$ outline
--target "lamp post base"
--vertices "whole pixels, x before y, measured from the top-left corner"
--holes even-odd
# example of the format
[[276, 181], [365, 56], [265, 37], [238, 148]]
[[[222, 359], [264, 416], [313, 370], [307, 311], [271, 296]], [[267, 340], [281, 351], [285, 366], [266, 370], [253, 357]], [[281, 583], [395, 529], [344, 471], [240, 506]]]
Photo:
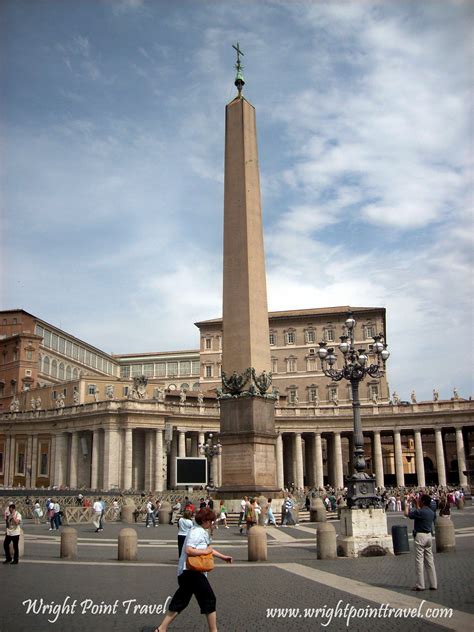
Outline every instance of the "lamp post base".
[[349, 508], [362, 509], [371, 507], [376, 508], [382, 508], [382, 500], [376, 493], [376, 488], [375, 477], [369, 475], [369, 474], [363, 472], [361, 473], [356, 473], [351, 477], [347, 479], [347, 505]]
[[393, 544], [391, 536], [387, 532], [387, 520], [385, 512], [380, 508], [357, 509], [341, 508], [340, 529], [340, 534], [337, 540], [338, 550], [338, 554], [345, 557], [354, 558], [362, 556], [379, 556], [389, 554], [393, 554]]

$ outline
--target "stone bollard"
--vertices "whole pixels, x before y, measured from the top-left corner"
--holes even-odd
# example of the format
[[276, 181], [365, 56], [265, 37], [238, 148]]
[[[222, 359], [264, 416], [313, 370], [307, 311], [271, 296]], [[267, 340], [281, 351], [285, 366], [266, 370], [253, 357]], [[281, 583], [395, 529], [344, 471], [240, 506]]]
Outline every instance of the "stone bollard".
[[65, 527], [61, 530], [60, 553], [60, 557], [66, 559], [74, 560], [77, 559], [77, 529], [70, 527]]
[[130, 528], [125, 528], [120, 531], [118, 538], [118, 560], [123, 560], [132, 561], [137, 560], [137, 533], [134, 529]]
[[341, 515], [341, 510], [345, 507], [347, 507], [347, 503], [345, 500], [341, 500], [337, 507], [337, 511], [338, 519], [340, 519]]
[[127, 504], [128, 505], [123, 505], [121, 511], [121, 521], [126, 523], [130, 523], [130, 524], [134, 522], [134, 517], [135, 505], [131, 505]]
[[[24, 532], [22, 528], [20, 528], [19, 547], [19, 559], [23, 558], [24, 554]], [[13, 560], [14, 555], [14, 551], [13, 544], [14, 543], [10, 542], [10, 556]]]
[[248, 561], [267, 561], [267, 536], [265, 528], [260, 526], [252, 526], [248, 533]]
[[321, 498], [317, 497], [315, 498], [311, 498], [310, 511], [310, 522], [326, 522], [327, 518], [327, 514], [326, 509], [323, 502]]
[[158, 512], [158, 520], [159, 524], [169, 524], [172, 511], [172, 508], [170, 503], [166, 501], [165, 501], [163, 502], [162, 502], [161, 506]]
[[436, 519], [435, 525], [436, 553], [447, 552], [455, 552], [456, 548], [455, 543], [455, 530], [454, 525], [449, 516], [441, 516]]
[[325, 523], [321, 523], [317, 528], [317, 559], [323, 560], [328, 559], [337, 559], [336, 532], [334, 526], [327, 522]]
[[259, 505], [261, 509], [261, 511], [258, 516], [258, 525], [260, 526], [264, 526], [268, 511], [268, 501], [266, 497], [265, 496], [261, 496], [257, 499]]

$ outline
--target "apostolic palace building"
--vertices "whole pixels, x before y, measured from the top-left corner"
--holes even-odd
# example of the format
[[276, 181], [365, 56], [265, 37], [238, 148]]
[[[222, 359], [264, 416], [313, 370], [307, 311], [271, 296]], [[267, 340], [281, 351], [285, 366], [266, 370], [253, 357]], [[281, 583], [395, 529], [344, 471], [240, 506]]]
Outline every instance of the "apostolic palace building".
[[[199, 447], [212, 433], [214, 442], [219, 432], [219, 403], [215, 393], [220, 384], [222, 337], [222, 319], [197, 322], [200, 344], [197, 350], [118, 355], [108, 354], [23, 310], [0, 311], [0, 487], [56, 487], [161, 491], [176, 488], [175, 456], [198, 456]], [[274, 387], [278, 389], [275, 414], [277, 437], [275, 455], [279, 487], [321, 487], [324, 483], [340, 488], [351, 471], [353, 417], [349, 385], [325, 378], [317, 355], [318, 341], [337, 344], [349, 310], [356, 320], [355, 343], [370, 354], [374, 335], [386, 332], [384, 307], [342, 307], [269, 312], [269, 339]], [[451, 400], [416, 401], [414, 392], [410, 402], [400, 401], [396, 393], [390, 394], [386, 377], [361, 382], [362, 418], [367, 469], [375, 475], [378, 486], [400, 485], [459, 484], [466, 486], [466, 457], [473, 446], [474, 403], [455, 394]], [[213, 481], [219, 486], [221, 455], [212, 460]]]

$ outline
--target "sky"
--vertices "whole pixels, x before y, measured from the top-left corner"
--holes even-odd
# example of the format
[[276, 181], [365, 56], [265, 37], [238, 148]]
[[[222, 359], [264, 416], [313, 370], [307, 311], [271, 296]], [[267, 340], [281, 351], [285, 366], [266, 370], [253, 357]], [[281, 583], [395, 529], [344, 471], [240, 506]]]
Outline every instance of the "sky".
[[0, 11], [1, 309], [22, 308], [107, 352], [124, 353], [199, 348], [197, 321], [221, 316], [224, 141], [225, 105], [235, 96], [235, 42], [244, 52], [245, 97], [256, 107], [270, 311], [344, 305], [386, 307], [389, 350], [388, 383], [405, 400], [414, 388], [419, 399], [431, 399], [435, 387], [443, 398], [451, 398], [455, 386], [463, 398], [473, 395], [473, 163], [472, 94], [474, 4], [468, 0], [340, 1], [80, 0], [1, 0]]

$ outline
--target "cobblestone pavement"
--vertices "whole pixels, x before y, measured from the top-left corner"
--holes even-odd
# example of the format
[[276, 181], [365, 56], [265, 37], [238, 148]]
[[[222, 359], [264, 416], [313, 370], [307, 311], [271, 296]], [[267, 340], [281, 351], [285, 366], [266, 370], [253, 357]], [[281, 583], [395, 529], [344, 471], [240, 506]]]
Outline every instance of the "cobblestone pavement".
[[[317, 561], [315, 543], [316, 525], [310, 524], [284, 529], [268, 528], [268, 562], [248, 563], [246, 537], [235, 528], [217, 530], [214, 539], [215, 547], [234, 557], [234, 565], [219, 564], [209, 577], [217, 596], [219, 630], [232, 632], [328, 630], [366, 631], [371, 626], [378, 631], [404, 630], [409, 626], [410, 631], [474, 629], [473, 571], [474, 535], [474, 506], [453, 514], [456, 534], [456, 553], [435, 554], [440, 590], [414, 594], [410, 589], [414, 583], [414, 558], [412, 541], [410, 554], [350, 560], [342, 558], [331, 561]], [[138, 562], [117, 562], [117, 536], [123, 524], [108, 524], [103, 532], [96, 534], [91, 525], [77, 525], [79, 550], [77, 563], [59, 560], [59, 535], [46, 527], [25, 523], [25, 555], [18, 566], [1, 565], [0, 632], [46, 631], [55, 630], [73, 632], [96, 628], [102, 631], [152, 631], [162, 618], [159, 610], [176, 588], [176, 565], [177, 559], [176, 528], [167, 525], [146, 529], [143, 524], [133, 525], [139, 535]], [[208, 628], [194, 599], [169, 630], [204, 631]], [[391, 616], [385, 604], [398, 608], [408, 608], [419, 616], [409, 619]], [[60, 614], [42, 612], [26, 614], [29, 599], [33, 610], [42, 606], [63, 607]], [[411, 523], [398, 514], [389, 514], [387, 524], [406, 524], [411, 530]], [[452, 616], [439, 612], [427, 620], [427, 608], [453, 608]], [[68, 613], [67, 607], [75, 603], [75, 613]], [[355, 611], [362, 609], [347, 622], [347, 615]]]

